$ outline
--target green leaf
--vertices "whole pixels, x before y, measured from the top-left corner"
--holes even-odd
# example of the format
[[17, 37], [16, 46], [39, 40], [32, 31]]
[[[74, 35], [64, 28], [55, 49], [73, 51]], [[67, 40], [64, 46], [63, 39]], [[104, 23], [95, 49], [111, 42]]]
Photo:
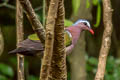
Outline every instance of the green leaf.
[[66, 19], [64, 20], [65, 24], [63, 25], [68, 26], [70, 26], [74, 23], [71, 21]]
[[33, 40], [39, 40], [39, 39], [37, 35], [38, 34], [32, 34], [28, 36], [28, 39]]
[[94, 27], [98, 27], [100, 25], [101, 17], [101, 7], [100, 2], [97, 7], [97, 11], [96, 24], [95, 23]]
[[67, 80], [71, 80], [71, 76], [69, 71], [67, 74]]
[[113, 71], [115, 67], [115, 60], [113, 56], [109, 56], [111, 57], [108, 57], [106, 68], [107, 72], [113, 72]]
[[114, 78], [112, 74], [105, 74], [105, 80], [113, 80], [117, 80], [115, 79]]
[[13, 65], [17, 65], [17, 58], [15, 57], [11, 57], [9, 60], [9, 62], [13, 64]]
[[39, 80], [39, 77], [38, 77], [31, 75], [30, 75], [27, 80]]
[[86, 64], [86, 70], [92, 72], [92, 71], [94, 68], [94, 67], [88, 64]]
[[1, 63], [0, 64], [0, 73], [1, 73], [10, 77], [13, 77], [14, 75], [13, 69], [8, 65]]
[[86, 8], [89, 8], [90, 7], [90, 3], [89, 0], [87, 0], [86, 3]]
[[72, 0], [72, 4], [73, 10], [74, 15], [76, 15], [80, 6], [80, 0]]
[[98, 0], [92, 0], [93, 4], [93, 5], [97, 5], [98, 4]]
[[93, 65], [97, 66], [98, 62], [98, 60], [96, 58], [92, 57], [88, 59], [88, 62]]
[[3, 75], [0, 75], [0, 80], [8, 80], [8, 78]]

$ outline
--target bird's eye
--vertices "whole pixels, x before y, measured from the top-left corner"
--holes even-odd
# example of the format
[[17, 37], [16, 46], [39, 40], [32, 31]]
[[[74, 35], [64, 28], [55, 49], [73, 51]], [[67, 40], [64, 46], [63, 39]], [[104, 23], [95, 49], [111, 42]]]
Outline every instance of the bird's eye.
[[87, 23], [85, 22], [82, 24], [87, 25]]

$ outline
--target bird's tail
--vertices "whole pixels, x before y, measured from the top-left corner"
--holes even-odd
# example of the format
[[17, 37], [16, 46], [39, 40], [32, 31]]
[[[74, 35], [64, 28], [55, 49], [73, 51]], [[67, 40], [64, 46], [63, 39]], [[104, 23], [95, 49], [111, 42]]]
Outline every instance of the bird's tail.
[[[13, 50], [7, 53], [10, 54], [21, 54], [27, 56], [34, 56], [38, 55], [37, 53], [40, 51], [37, 51], [32, 49], [19, 47], [19, 48]], [[43, 52], [42, 50], [41, 52], [41, 53], [38, 53], [40, 54], [44, 54], [42, 53]]]
[[18, 48], [17, 48], [13, 50], [8, 52], [8, 54], [14, 54], [18, 53], [25, 52], [25, 48], [20, 48], [22, 47]]

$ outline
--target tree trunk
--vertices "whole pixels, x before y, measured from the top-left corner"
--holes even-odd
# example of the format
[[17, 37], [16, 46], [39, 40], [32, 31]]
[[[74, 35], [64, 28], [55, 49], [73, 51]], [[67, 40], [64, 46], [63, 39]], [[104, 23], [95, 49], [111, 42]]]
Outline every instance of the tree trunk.
[[54, 40], [54, 31], [55, 21], [57, 17], [58, 4], [59, 0], [51, 0], [50, 5], [48, 12], [47, 22], [46, 25], [46, 34], [45, 47], [44, 56], [43, 57], [41, 71], [40, 76], [40, 80], [48, 80], [49, 67], [50, 67], [53, 50]]
[[59, 0], [59, 4], [58, 9], [56, 22], [55, 27], [55, 35], [54, 39], [55, 37], [54, 45], [53, 56], [52, 57], [50, 71], [48, 78], [48, 80], [67, 80], [66, 64], [66, 55], [65, 51], [64, 38], [64, 13], [65, 15], [64, 8], [64, 0]]
[[[82, 34], [78, 42], [71, 55], [70, 56], [71, 73], [71, 80], [86, 80], [86, 68], [85, 53], [86, 53], [85, 49], [86, 45], [85, 47], [86, 44], [85, 39], [85, 34], [82, 33]], [[73, 15], [71, 16], [71, 20], [75, 21], [79, 19], [85, 19], [92, 20], [92, 16], [91, 12], [92, 6], [91, 6], [88, 8], [86, 8], [86, 0], [81, 0], [80, 9], [79, 7], [78, 14], [77, 15]], [[90, 1], [90, 5], [93, 5], [91, 3]]]
[[85, 48], [85, 34], [82, 34], [80, 38], [77, 43], [77, 45], [76, 45], [74, 50], [73, 50], [71, 55], [70, 56], [70, 61], [71, 67], [70, 65], [71, 69], [71, 80], [86, 80], [86, 67], [85, 54], [86, 53]]

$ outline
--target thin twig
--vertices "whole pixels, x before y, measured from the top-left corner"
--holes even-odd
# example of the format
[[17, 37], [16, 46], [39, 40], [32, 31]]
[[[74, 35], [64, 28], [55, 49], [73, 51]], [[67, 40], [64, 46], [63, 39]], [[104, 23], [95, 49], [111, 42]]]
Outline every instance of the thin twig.
[[111, 4], [110, 0], [103, 0], [103, 13], [104, 11], [103, 15], [104, 13], [103, 17], [104, 25], [105, 29], [103, 35], [102, 44], [100, 52], [99, 60], [97, 74], [96, 72], [95, 80], [104, 80], [105, 69], [106, 67], [106, 62], [110, 47], [111, 43], [111, 36], [113, 28], [112, 21], [112, 13]]
[[[8, 3], [10, 1], [8, 0], [4, 0], [4, 2], [2, 3], [0, 3], [0, 7], [6, 7], [11, 9], [16, 10], [16, 7]], [[39, 7], [34, 8], [34, 12], [35, 10], [36, 12], [43, 8], [42, 6], [37, 6]]]
[[45, 27], [46, 15], [46, 11], [45, 13], [46, 9], [46, 0], [43, 0], [43, 26]]
[[[16, 7], [10, 4], [5, 4], [7, 3], [4, 4], [3, 2], [1, 5], [0, 3], [0, 7], [6, 7], [11, 9], [16, 10]], [[37, 6], [39, 7], [34, 8], [35, 13], [36, 12], [42, 9], [44, 7], [40, 6]]]
[[[16, 14], [16, 23], [17, 29], [16, 27], [17, 31], [17, 44], [18, 46], [19, 42], [23, 41], [24, 37], [23, 32], [23, 11], [21, 6], [19, 2], [19, 0], [16, 0], [16, 9], [17, 7]], [[18, 71], [17, 73], [19, 74], [17, 74], [18, 76], [18, 80], [24, 80], [24, 56], [19, 54], [17, 54], [18, 68], [17, 72]]]
[[17, 8], [15, 6], [8, 4], [9, 0], [4, 0], [4, 2], [0, 4], [0, 7], [7, 7], [15, 10]]
[[42, 9], [44, 7], [40, 6], [37, 6], [39, 7], [34, 8], [35, 13], [36, 12]]

